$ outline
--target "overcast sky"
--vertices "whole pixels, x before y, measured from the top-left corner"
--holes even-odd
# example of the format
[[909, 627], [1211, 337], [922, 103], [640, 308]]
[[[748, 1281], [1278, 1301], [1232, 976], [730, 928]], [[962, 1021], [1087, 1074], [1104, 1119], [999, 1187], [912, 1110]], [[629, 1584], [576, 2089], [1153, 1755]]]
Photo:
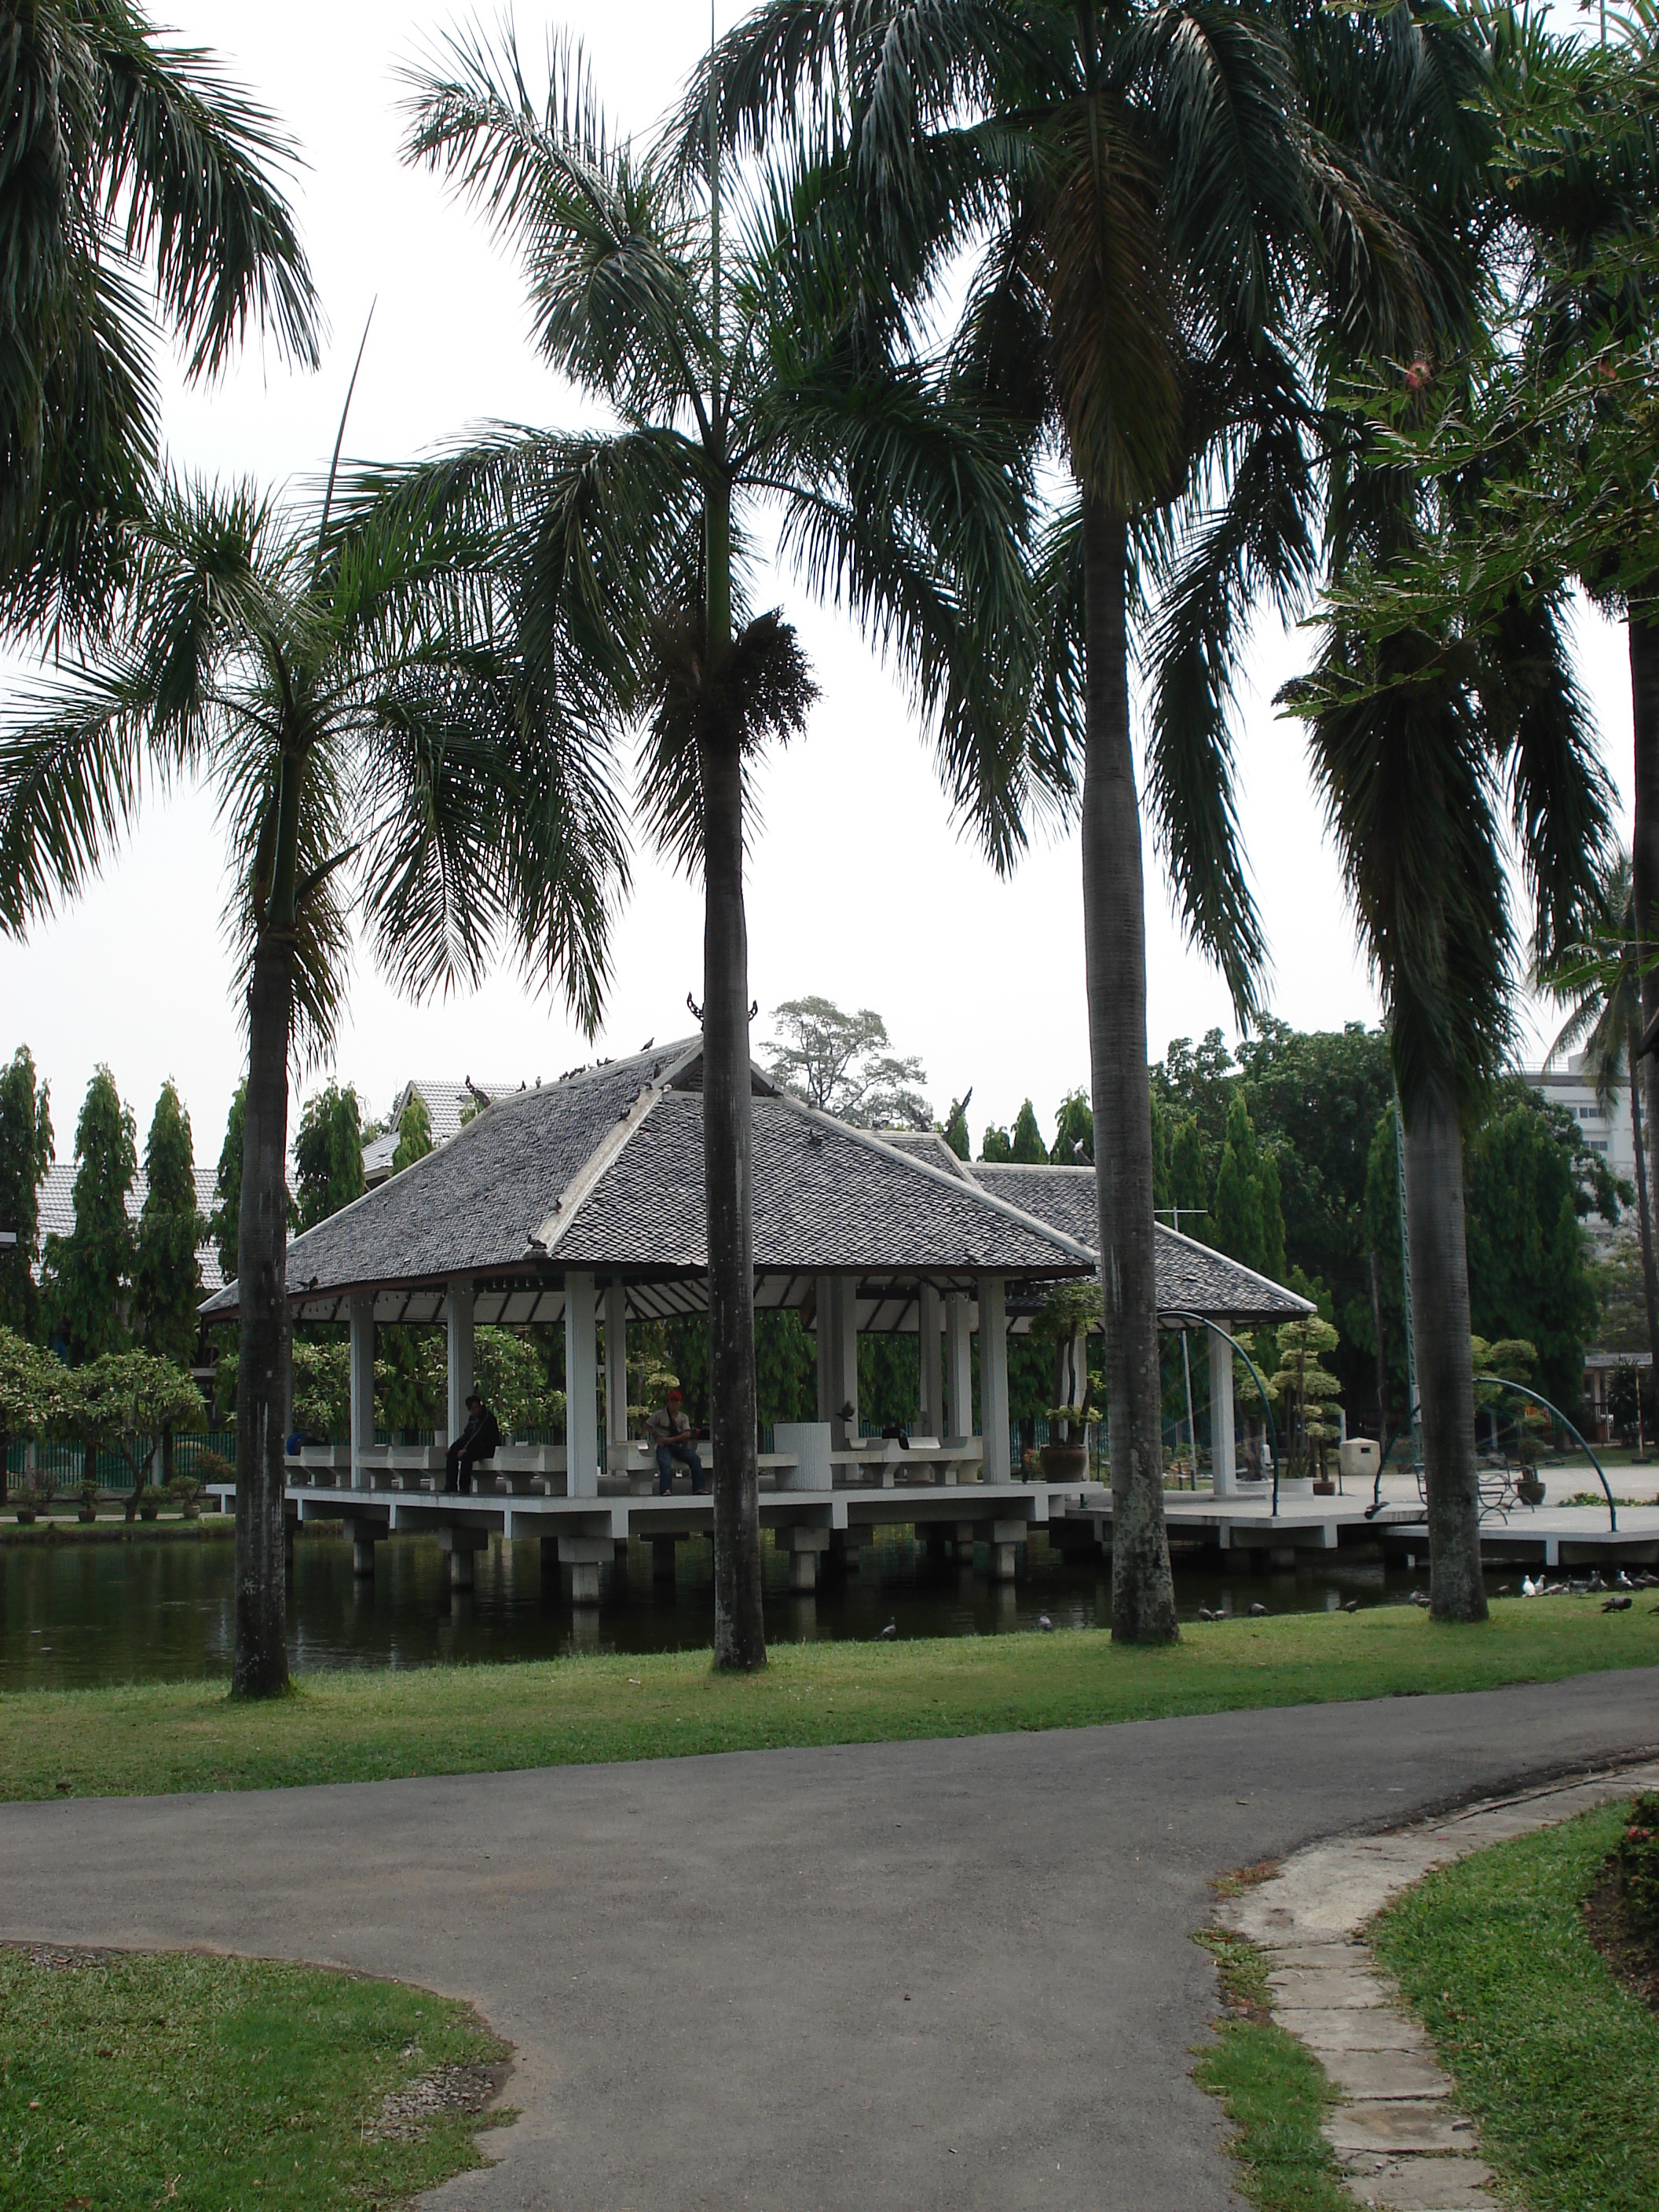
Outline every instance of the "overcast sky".
[[[823, 691], [807, 737], [769, 766], [748, 896], [752, 990], [763, 1010], [809, 992], [881, 1012], [897, 1049], [921, 1056], [937, 1112], [972, 1084], [971, 1131], [1012, 1119], [1029, 1095], [1048, 1131], [1060, 1097], [1088, 1079], [1077, 836], [1041, 845], [1005, 883], [957, 835], [906, 702], [849, 626], [815, 608], [787, 573], [757, 582], [757, 603], [781, 602], [799, 624]], [[369, 303], [378, 301], [351, 418], [348, 450], [383, 459], [411, 456], [484, 418], [569, 426], [582, 419], [576, 398], [532, 355], [520, 273], [431, 179], [398, 164], [396, 67], [464, 13], [374, 0], [253, 6], [249, 0], [167, 0], [159, 13], [187, 40], [208, 46], [283, 119], [304, 153], [295, 198], [328, 324], [321, 373], [294, 375], [253, 344], [216, 387], [167, 390], [165, 431], [175, 462], [209, 474], [300, 483], [325, 467]], [[20, 945], [0, 939], [0, 1053], [27, 1042], [52, 1088], [59, 1158], [70, 1156], [76, 1112], [93, 1066], [106, 1060], [144, 1130], [161, 1082], [173, 1076], [192, 1115], [198, 1158], [216, 1158], [243, 1050], [222, 934], [222, 842], [208, 797], [184, 792], [147, 810], [129, 850], [80, 902]], [[1242, 827], [1273, 953], [1272, 1010], [1300, 1028], [1376, 1019], [1376, 1008], [1307, 776], [1299, 733], [1270, 704], [1278, 684], [1305, 664], [1309, 640], [1271, 624], [1255, 641], [1239, 701]], [[563, 1014], [501, 971], [477, 995], [418, 1007], [390, 991], [365, 957], [356, 969], [336, 1068], [379, 1113], [411, 1073], [503, 1081], [550, 1078], [592, 1055]], [[572, 0], [560, 10], [520, 5], [520, 45], [533, 61], [548, 25], [567, 25], [585, 40], [607, 109], [624, 130], [648, 130], [707, 41], [703, 0]], [[598, 1051], [617, 1054], [687, 1030], [686, 993], [701, 994], [701, 900], [646, 852], [617, 933], [615, 986]], [[1148, 850], [1149, 1043], [1156, 1059], [1172, 1036], [1233, 1029], [1222, 984], [1183, 944], [1161, 869]], [[1630, 705], [1622, 635], [1591, 614], [1580, 623], [1582, 668], [1620, 793], [1629, 787]], [[719, 0], [722, 31], [740, 9]]]

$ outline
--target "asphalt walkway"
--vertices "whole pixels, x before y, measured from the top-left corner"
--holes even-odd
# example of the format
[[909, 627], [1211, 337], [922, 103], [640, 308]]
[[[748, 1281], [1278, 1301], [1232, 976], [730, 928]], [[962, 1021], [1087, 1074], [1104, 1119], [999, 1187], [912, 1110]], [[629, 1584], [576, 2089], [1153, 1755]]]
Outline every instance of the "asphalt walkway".
[[452, 2212], [675, 2212], [690, 2206], [851, 2212], [1108, 2208], [1113, 2212], [1212, 2212], [1233, 2203], [1218, 2111], [1190, 2081], [1191, 2051], [1213, 2008], [1213, 1969], [1188, 1936], [1210, 1916], [1210, 1877], [1348, 1827], [1396, 1822], [1462, 1796], [1659, 1750], [1659, 1674], [1636, 1670], [1538, 1687], [938, 1742], [797, 1751], [272, 1792], [13, 1806], [0, 1809], [0, 1937], [119, 1946], [191, 1945], [340, 1964], [469, 1998], [516, 2047], [518, 2124], [483, 2138], [500, 2162], [428, 2200]]

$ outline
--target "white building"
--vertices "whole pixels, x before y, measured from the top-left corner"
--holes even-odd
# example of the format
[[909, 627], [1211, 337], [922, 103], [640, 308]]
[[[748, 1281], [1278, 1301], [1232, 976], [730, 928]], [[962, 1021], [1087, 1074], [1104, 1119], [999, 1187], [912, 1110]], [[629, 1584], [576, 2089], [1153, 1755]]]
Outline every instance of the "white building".
[[[1557, 1063], [1547, 1069], [1523, 1069], [1523, 1080], [1540, 1096], [1565, 1109], [1577, 1121], [1584, 1143], [1603, 1159], [1615, 1177], [1634, 1186], [1635, 1162], [1627, 1088], [1620, 1084], [1606, 1111], [1597, 1101], [1594, 1084], [1583, 1072], [1583, 1054], [1572, 1054], [1564, 1066]], [[1593, 1234], [1606, 1233], [1607, 1225], [1593, 1218], [1588, 1224]]]

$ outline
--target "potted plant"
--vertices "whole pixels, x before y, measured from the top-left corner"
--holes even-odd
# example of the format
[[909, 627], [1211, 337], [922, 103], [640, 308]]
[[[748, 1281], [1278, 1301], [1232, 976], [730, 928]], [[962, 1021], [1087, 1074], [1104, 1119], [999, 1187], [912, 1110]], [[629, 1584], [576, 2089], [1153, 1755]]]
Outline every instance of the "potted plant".
[[[175, 1476], [167, 1486], [167, 1493], [179, 1504], [183, 1519], [187, 1522], [198, 1522], [201, 1516], [201, 1499], [204, 1493], [203, 1482], [193, 1476], [179, 1474]], [[205, 1459], [212, 1455], [204, 1452], [201, 1456]]]
[[1061, 1404], [1050, 1408], [1048, 1414], [1051, 1440], [1041, 1448], [1040, 1461], [1042, 1479], [1052, 1481], [1069, 1481], [1085, 1478], [1088, 1472], [1087, 1430], [1089, 1410], [1086, 1390], [1083, 1402]]
[[137, 1510], [139, 1521], [153, 1524], [158, 1518], [165, 1492], [155, 1485], [146, 1485], [138, 1495]]
[[1322, 1366], [1321, 1354], [1334, 1350], [1340, 1340], [1336, 1328], [1316, 1312], [1285, 1324], [1276, 1332], [1280, 1365], [1267, 1384], [1268, 1395], [1285, 1410], [1286, 1480], [1281, 1483], [1281, 1496], [1291, 1485], [1307, 1482], [1310, 1490], [1331, 1495], [1335, 1488], [1325, 1474], [1323, 1451], [1338, 1431], [1324, 1416], [1342, 1389], [1339, 1379]]
[[86, 1480], [81, 1486], [81, 1502], [76, 1518], [80, 1522], [88, 1524], [95, 1522], [97, 1516], [98, 1486], [94, 1480]]

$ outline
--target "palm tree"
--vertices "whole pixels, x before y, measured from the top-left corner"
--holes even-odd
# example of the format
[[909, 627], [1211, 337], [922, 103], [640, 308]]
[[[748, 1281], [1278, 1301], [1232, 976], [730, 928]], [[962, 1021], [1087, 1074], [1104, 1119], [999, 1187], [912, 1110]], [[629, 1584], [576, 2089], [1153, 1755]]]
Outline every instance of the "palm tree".
[[605, 980], [607, 906], [624, 860], [603, 754], [500, 641], [515, 619], [485, 538], [413, 510], [340, 532], [322, 512], [286, 512], [246, 485], [224, 492], [169, 478], [130, 562], [119, 625], [105, 651], [34, 688], [0, 733], [0, 925], [16, 933], [78, 890], [132, 825], [143, 789], [199, 775], [216, 787], [237, 871], [229, 919], [240, 945], [248, 1040], [240, 1221], [235, 1691], [270, 1695], [287, 1681], [283, 1551], [284, 1425], [289, 1351], [285, 1270], [289, 1055], [319, 1052], [331, 1037], [344, 986], [349, 884], [359, 886], [361, 921], [385, 968], [410, 993], [480, 980], [495, 942], [508, 937], [543, 981], [559, 979], [591, 1033]]
[[[1252, 596], [1264, 588], [1286, 604], [1311, 577], [1314, 460], [1296, 350], [1299, 281], [1307, 263], [1367, 269], [1380, 304], [1408, 261], [1402, 234], [1368, 200], [1358, 167], [1322, 143], [1305, 113], [1283, 15], [1271, 6], [1096, 5], [1086, 0], [1017, 8], [976, 0], [878, 0], [854, 10], [834, 0], [770, 0], [723, 40], [680, 119], [688, 149], [710, 82], [724, 143], [758, 151], [777, 137], [817, 138], [844, 153], [869, 251], [908, 300], [921, 302], [968, 243], [981, 257], [954, 358], [963, 388], [1018, 419], [1035, 454], [1053, 454], [1070, 477], [1072, 497], [1052, 536], [1044, 575], [1048, 649], [1031, 708], [1042, 764], [1068, 789], [1079, 726], [1085, 951], [1114, 1508], [1113, 1635], [1162, 1641], [1177, 1633], [1163, 1507], [1139, 808], [1131, 741], [1127, 671], [1138, 615], [1152, 671], [1147, 800], [1179, 888], [1189, 933], [1224, 969], [1242, 1019], [1254, 1012], [1266, 949], [1237, 852], [1227, 709], [1237, 635]], [[1204, 519], [1189, 538], [1175, 529], [1177, 504], [1190, 496]]]
[[[1510, 1048], [1516, 958], [1498, 812], [1505, 800], [1532, 905], [1532, 939], [1547, 964], [1579, 935], [1608, 828], [1607, 794], [1563, 635], [1561, 594], [1515, 592], [1494, 609], [1417, 605], [1393, 622], [1353, 619], [1370, 580], [1413, 568], [1480, 504], [1497, 463], [1483, 460], [1455, 475], [1419, 476], [1374, 427], [1352, 418], [1331, 439], [1327, 475], [1327, 598], [1318, 667], [1283, 695], [1308, 723], [1313, 767], [1385, 1006], [1403, 1123], [1413, 1317], [1424, 1432], [1432, 1609], [1437, 1617], [1484, 1618], [1462, 1145]], [[1543, 65], [1547, 45], [1536, 26], [1507, 15], [1444, 24], [1429, 41], [1399, 12], [1354, 27], [1318, 21], [1303, 34], [1304, 77], [1323, 128], [1336, 142], [1364, 146], [1380, 179], [1413, 205], [1439, 351], [1459, 356], [1491, 308], [1509, 214], [1494, 119], [1473, 97], [1483, 82]], [[1325, 389], [1378, 374], [1388, 357], [1364, 288], [1331, 285], [1321, 302]], [[1350, 64], [1352, 39], [1407, 42], [1399, 65], [1382, 79], [1398, 93], [1380, 112]], [[1420, 358], [1398, 380], [1405, 413], [1430, 406], [1433, 369]]]
[[158, 400], [147, 294], [153, 294], [192, 380], [216, 374], [252, 316], [290, 357], [316, 362], [316, 301], [292, 216], [268, 171], [293, 155], [267, 115], [226, 82], [204, 52], [166, 45], [131, 0], [11, 0], [0, 9], [0, 81], [4, 82], [4, 139], [0, 158], [0, 622], [76, 632], [109, 605], [128, 540], [113, 521], [134, 516], [155, 479]]
[[576, 682], [607, 730], [646, 723], [640, 771], [647, 819], [659, 844], [704, 881], [703, 1085], [714, 1491], [716, 1665], [746, 1669], [765, 1662], [757, 1503], [747, 951], [743, 878], [749, 763], [769, 738], [786, 739], [802, 728], [814, 687], [792, 629], [774, 613], [751, 614], [746, 593], [755, 510], [770, 507], [782, 550], [815, 593], [848, 607], [895, 660], [934, 735], [954, 791], [1006, 860], [1023, 838], [1024, 749], [1007, 737], [1000, 661], [1026, 631], [1018, 544], [1025, 485], [1017, 454], [927, 374], [890, 361], [879, 318], [853, 316], [854, 271], [834, 165], [806, 163], [764, 173], [723, 206], [717, 151], [705, 134], [696, 161], [678, 166], [615, 137], [597, 104], [579, 49], [552, 44], [544, 100], [532, 96], [509, 27], [495, 49], [477, 36], [454, 40], [412, 75], [408, 157], [436, 168], [524, 259], [539, 352], [621, 424], [616, 433], [584, 438], [502, 428], [422, 468], [365, 480], [358, 495], [486, 516], [515, 544], [526, 617], [525, 647], [555, 688]]
[[1636, 927], [1632, 857], [1623, 848], [1610, 853], [1589, 917], [1590, 930], [1583, 943], [1566, 947], [1553, 965], [1535, 969], [1535, 979], [1570, 1011], [1546, 1058], [1546, 1066], [1576, 1045], [1583, 1048], [1583, 1066], [1603, 1111], [1609, 1112], [1620, 1083], [1628, 1084], [1646, 1317], [1653, 1375], [1659, 1378], [1659, 1267], [1656, 1267], [1643, 1115], [1639, 1046], [1643, 1026], [1643, 963]]

